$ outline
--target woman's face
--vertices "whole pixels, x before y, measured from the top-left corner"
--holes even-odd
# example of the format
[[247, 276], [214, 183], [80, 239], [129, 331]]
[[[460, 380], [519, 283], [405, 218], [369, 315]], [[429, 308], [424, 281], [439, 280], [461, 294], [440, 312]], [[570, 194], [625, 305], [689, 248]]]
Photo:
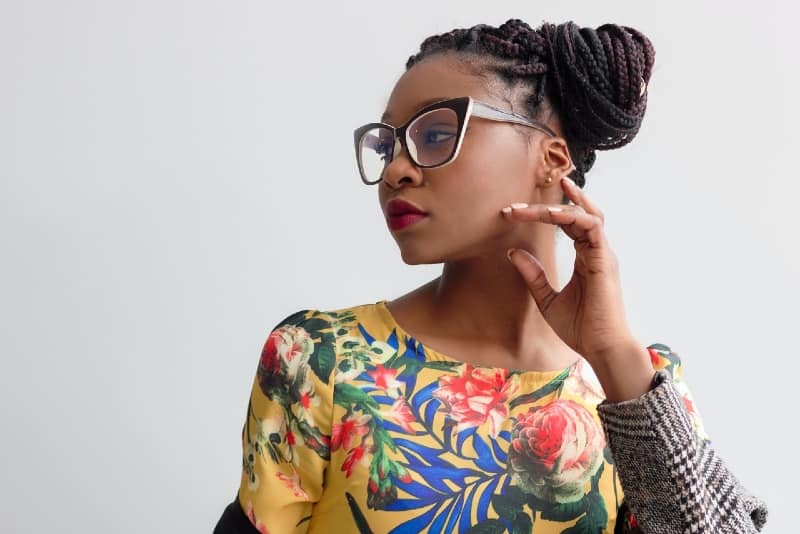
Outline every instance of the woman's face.
[[[539, 224], [514, 225], [502, 218], [501, 209], [515, 202], [558, 202], [557, 183], [548, 189], [557, 194], [551, 199], [543, 200], [537, 186], [547, 174], [541, 141], [547, 137], [536, 130], [522, 134], [511, 124], [471, 117], [458, 158], [445, 167], [421, 169], [415, 166], [404, 148], [384, 170], [384, 179], [378, 184], [380, 204], [386, 218], [389, 214], [387, 204], [395, 198], [413, 203], [427, 213], [426, 217], [400, 229], [390, 229], [405, 262], [411, 264], [451, 262], [505, 252], [508, 247], [530, 242], [532, 232], [543, 231]], [[404, 73], [392, 90], [383, 121], [396, 127], [405, 123], [413, 114], [430, 101], [467, 96], [510, 111], [509, 103], [489, 92], [484, 79], [467, 73], [450, 56], [438, 55], [423, 60]]]

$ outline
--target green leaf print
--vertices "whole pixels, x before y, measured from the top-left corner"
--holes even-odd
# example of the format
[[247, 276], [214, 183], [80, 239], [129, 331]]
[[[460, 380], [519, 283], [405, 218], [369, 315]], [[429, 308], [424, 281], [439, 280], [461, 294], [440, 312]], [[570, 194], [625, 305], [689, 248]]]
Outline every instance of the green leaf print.
[[359, 403], [366, 407], [370, 408], [377, 411], [379, 407], [376, 401], [361, 389], [352, 385], [345, 383], [339, 383], [335, 385], [335, 394], [334, 396], [336, 404], [348, 408], [355, 404]]
[[345, 496], [357, 527], [360, 534], [373, 534], [373, 532], [369, 526], [366, 518], [354, 498], [349, 492], [345, 492]]
[[514, 408], [521, 405], [535, 402], [541, 398], [553, 392], [563, 385], [564, 382], [569, 375], [571, 369], [567, 369], [540, 388], [528, 394], [520, 395], [514, 399], [509, 404], [510, 408]]
[[602, 530], [608, 524], [608, 515], [603, 497], [599, 492], [592, 492], [587, 497], [589, 504], [586, 519], [593, 528]]
[[559, 503], [542, 509], [541, 514], [542, 519], [561, 522], [573, 520], [586, 512], [589, 502], [585, 496], [578, 501], [567, 503]]
[[459, 366], [464, 365], [460, 362], [450, 361], [426, 361], [423, 365], [424, 368], [442, 371], [452, 371]]
[[505, 493], [499, 493], [492, 496], [491, 501], [492, 506], [499, 516], [503, 519], [511, 520], [516, 518], [518, 514], [522, 512], [527, 496], [517, 486], [509, 486]]
[[500, 534], [506, 531], [506, 526], [502, 521], [495, 519], [488, 519], [473, 526], [467, 530], [467, 534]]
[[328, 336], [323, 336], [324, 341], [316, 345], [314, 353], [310, 359], [309, 364], [320, 380], [327, 383], [331, 373], [335, 365], [335, 352], [332, 344], [325, 339]]
[[599, 494], [600, 490], [599, 489], [599, 482], [601, 477], [604, 470], [604, 464], [600, 463], [599, 467], [591, 479], [591, 484], [592, 492]]
[[533, 526], [533, 522], [531, 518], [528, 514], [524, 513], [519, 513], [516, 517], [513, 523], [512, 528], [512, 534], [531, 534]]
[[514, 502], [521, 503], [525, 503], [528, 499], [530, 497], [517, 486], [511, 485], [506, 490], [505, 495]]
[[312, 338], [317, 337], [321, 334], [321, 330], [329, 329], [332, 325], [327, 321], [320, 318], [315, 317], [306, 320], [301, 323], [301, 325], [305, 330], [311, 334]]
[[301, 310], [291, 315], [283, 320], [278, 326], [287, 325], [299, 325], [304, 321], [305, 317], [310, 310]]
[[307, 447], [316, 452], [319, 457], [325, 460], [330, 460], [330, 448], [328, 444], [328, 437], [323, 435], [318, 428], [311, 426], [305, 421], [294, 418]]
[[511, 520], [515, 518], [518, 514], [522, 512], [522, 508], [524, 501], [515, 501], [510, 495], [498, 494], [492, 495], [491, 502], [492, 506], [500, 518]]
[[567, 528], [563, 530], [561, 534], [598, 534], [598, 527], [593, 527], [592, 523], [588, 520], [588, 516], [583, 516], [575, 525]]

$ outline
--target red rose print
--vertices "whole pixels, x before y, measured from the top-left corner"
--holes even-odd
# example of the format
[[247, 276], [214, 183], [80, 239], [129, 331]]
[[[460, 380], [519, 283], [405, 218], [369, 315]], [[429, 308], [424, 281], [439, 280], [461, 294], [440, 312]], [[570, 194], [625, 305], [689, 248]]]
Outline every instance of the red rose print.
[[262, 351], [260, 363], [263, 372], [271, 374], [276, 374], [280, 372], [280, 357], [278, 354], [278, 344], [280, 340], [280, 336], [278, 332], [273, 332], [266, 341]]
[[519, 417], [512, 430], [512, 438], [508, 459], [512, 478], [522, 490], [550, 502], [570, 502], [578, 500], [584, 495], [584, 485], [603, 462], [602, 451], [605, 445], [605, 439], [601, 428], [590, 412], [575, 401], [559, 399], [541, 407], [536, 407]]
[[262, 351], [260, 363], [260, 371], [264, 374], [282, 374], [286, 382], [292, 382], [302, 367], [308, 360], [314, 349], [314, 342], [307, 331], [301, 327], [287, 325], [273, 331], [268, 338]]
[[503, 369], [476, 368], [465, 363], [459, 376], [445, 376], [439, 379], [439, 389], [432, 395], [441, 401], [447, 413], [457, 424], [456, 431], [458, 432], [466, 428], [477, 427], [489, 421], [489, 430], [492, 436], [498, 436], [502, 423], [508, 415], [507, 401], [516, 389], [516, 381], [508, 379], [508, 371]]

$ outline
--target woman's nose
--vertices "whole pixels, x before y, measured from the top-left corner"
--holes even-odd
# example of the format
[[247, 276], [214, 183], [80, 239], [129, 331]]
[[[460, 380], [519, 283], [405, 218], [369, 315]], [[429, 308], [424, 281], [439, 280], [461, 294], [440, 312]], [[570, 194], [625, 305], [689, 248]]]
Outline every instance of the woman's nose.
[[418, 185], [422, 183], [423, 178], [421, 169], [412, 162], [405, 147], [398, 142], [394, 152], [392, 161], [385, 167], [382, 178], [386, 185], [394, 189], [398, 187], [403, 183], [410, 185]]

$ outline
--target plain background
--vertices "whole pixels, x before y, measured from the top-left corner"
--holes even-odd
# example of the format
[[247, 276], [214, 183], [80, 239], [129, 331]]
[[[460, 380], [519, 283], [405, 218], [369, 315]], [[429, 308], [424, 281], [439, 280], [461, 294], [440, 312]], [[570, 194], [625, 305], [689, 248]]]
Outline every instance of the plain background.
[[[572, 19], [584, 27], [610, 22], [637, 27], [653, 39], [657, 52], [647, 116], [636, 140], [622, 150], [600, 153], [586, 190], [607, 214], [607, 232], [620, 259], [628, 317], [642, 343], [665, 342], [678, 351], [717, 451], [746, 486], [770, 504], [769, 533], [796, 532], [797, 442], [797, 304], [800, 293], [796, 203], [798, 194], [798, 3], [769, 2], [463, 2], [71, 1], [24, 0], [0, 6], [0, 414], [0, 511], [6, 532], [208, 532], [237, 490], [241, 468], [240, 435], [252, 379], [265, 337], [277, 322], [297, 309], [341, 307], [395, 297], [438, 275], [440, 266], [405, 266], [380, 214], [376, 189], [361, 185], [353, 162], [352, 128], [379, 117], [394, 82], [424, 37], [459, 27], [521, 18], [533, 25]], [[561, 239], [562, 280], [571, 268], [571, 242]]]

